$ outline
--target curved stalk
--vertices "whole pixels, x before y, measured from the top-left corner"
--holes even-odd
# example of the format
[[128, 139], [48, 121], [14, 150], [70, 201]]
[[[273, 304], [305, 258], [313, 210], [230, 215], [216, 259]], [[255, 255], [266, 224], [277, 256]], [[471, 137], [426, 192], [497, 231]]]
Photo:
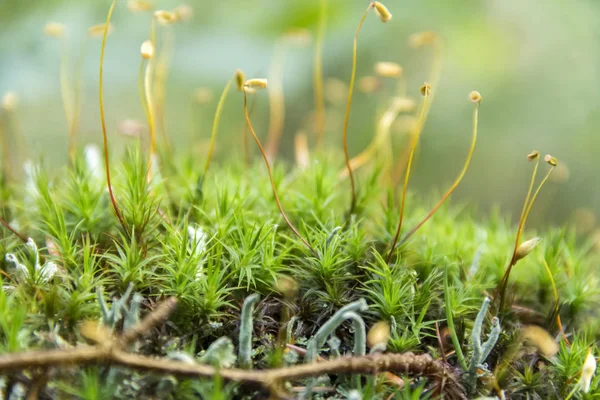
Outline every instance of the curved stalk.
[[99, 76], [99, 99], [101, 123], [103, 136], [105, 166], [108, 190], [114, 211], [122, 227], [127, 231], [126, 226], [123, 219], [116, 202], [111, 183], [110, 174], [110, 169], [109, 154], [107, 134], [104, 109], [103, 84], [103, 67], [106, 43], [109, 25], [117, 0], [113, 0], [108, 13], [104, 30], [101, 48]]
[[233, 80], [229, 80], [220, 97], [214, 117], [212, 130], [207, 157], [203, 172], [203, 178], [205, 177], [209, 168], [212, 157], [214, 150], [214, 146], [215, 142], [221, 115], [225, 100], [230, 89], [232, 84]]
[[394, 239], [386, 261], [389, 264], [393, 255], [400, 234], [403, 221], [403, 217], [408, 184], [414, 155], [422, 130], [426, 115], [426, 111], [428, 108], [428, 99], [430, 95], [430, 91], [428, 89], [426, 84], [425, 86], [423, 103], [420, 115], [415, 132], [412, 143], [404, 180], [403, 191], [399, 215], [399, 221]]
[[324, 135], [325, 115], [323, 89], [323, 57], [322, 55], [324, 38], [327, 20], [327, 0], [320, 0], [320, 7], [319, 22], [315, 46], [313, 73], [316, 129], [316, 141], [317, 147], [321, 147]]
[[349, 213], [351, 216], [356, 206], [356, 185], [348, 151], [347, 138], [347, 133], [353, 93], [356, 75], [357, 53], [357, 42], [359, 33], [369, 12], [373, 6], [372, 2], [367, 8], [360, 21], [354, 36], [353, 47], [352, 69], [345, 115], [343, 130], [343, 146], [346, 165], [350, 179], [351, 187], [351, 203]]
[[551, 165], [551, 167], [540, 183], [532, 197], [531, 194], [534, 181], [539, 163], [539, 156], [538, 154], [527, 197], [526, 198], [526, 202], [522, 211], [512, 256], [506, 271], [499, 285], [500, 301], [500, 306], [499, 311], [503, 310], [505, 298], [505, 294], [508, 284], [510, 274], [514, 266], [517, 262], [517, 251], [522, 233], [527, 219], [534, 203], [540, 191], [552, 173], [555, 167]]
[[455, 181], [441, 199], [421, 221], [405, 235], [401, 242], [402, 243], [412, 236], [423, 224], [429, 220], [433, 215], [456, 189], [466, 173], [473, 155], [476, 143], [477, 137], [479, 103], [476, 103], [473, 115], [472, 140], [466, 161], [461, 171]]
[[255, 132], [252, 126], [248, 112], [247, 105], [247, 95], [244, 90], [244, 103], [243, 103], [246, 122], [249, 129], [263, 157], [267, 170], [271, 184], [276, 203], [282, 216], [289, 227], [296, 236], [304, 243], [314, 256], [318, 258], [319, 255], [314, 248], [310, 245], [306, 239], [304, 239], [297, 229], [296, 229], [287, 216], [284, 211], [277, 193], [275, 184], [270, 164], [267, 156], [262, 145]]

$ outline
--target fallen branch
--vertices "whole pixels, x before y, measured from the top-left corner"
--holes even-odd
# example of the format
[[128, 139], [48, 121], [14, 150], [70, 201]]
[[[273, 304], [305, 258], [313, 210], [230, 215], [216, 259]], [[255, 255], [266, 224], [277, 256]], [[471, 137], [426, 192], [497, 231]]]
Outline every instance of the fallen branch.
[[[389, 383], [396, 385], [400, 389], [404, 388], [405, 383], [403, 379], [392, 373], [388, 371], [384, 372], [385, 380]], [[307, 350], [298, 346], [291, 344], [286, 344], [287, 348], [302, 356], [306, 356]], [[326, 359], [318, 355], [316, 362], [322, 362], [326, 361]]]
[[417, 355], [412, 353], [396, 354], [380, 354], [357, 357], [346, 357], [306, 364], [266, 370], [219, 369], [209, 365], [197, 364], [129, 353], [123, 350], [126, 345], [137, 339], [165, 320], [175, 307], [177, 301], [173, 297], [164, 302], [153, 312], [148, 315], [139, 323], [118, 337], [105, 336], [104, 340], [93, 346], [84, 345], [66, 349], [46, 350], [0, 355], [0, 374], [20, 370], [102, 364], [116, 365], [140, 371], [146, 371], [154, 374], [171, 375], [182, 378], [212, 378], [218, 374], [225, 380], [258, 385], [270, 390], [282, 381], [295, 380], [329, 374], [365, 374], [372, 375], [384, 372], [392, 372], [414, 376], [447, 377], [452, 375], [445, 364], [435, 360], [429, 354]]
[[413, 375], [426, 375], [443, 374], [444, 366], [427, 354], [417, 355], [411, 353], [397, 354], [382, 354], [358, 357], [345, 357], [321, 362], [267, 370], [217, 369], [208, 365], [192, 364], [128, 353], [115, 346], [107, 346], [102, 344], [95, 346], [83, 346], [71, 349], [39, 351], [7, 354], [0, 357], [0, 373], [16, 370], [105, 363], [161, 374], [167, 374], [182, 377], [212, 377], [219, 373], [224, 379], [239, 382], [255, 383], [267, 386], [278, 380], [292, 380], [328, 374], [376, 374], [387, 371]]

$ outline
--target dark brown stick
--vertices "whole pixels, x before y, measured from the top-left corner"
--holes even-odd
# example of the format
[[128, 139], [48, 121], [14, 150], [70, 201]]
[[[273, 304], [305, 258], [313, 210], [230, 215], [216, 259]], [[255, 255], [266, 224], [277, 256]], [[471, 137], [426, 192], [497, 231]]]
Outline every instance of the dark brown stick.
[[211, 378], [218, 374], [226, 380], [251, 384], [258, 384], [269, 390], [278, 386], [279, 382], [330, 374], [367, 374], [372, 375], [384, 372], [392, 372], [404, 375], [420, 375], [438, 378], [452, 376], [445, 364], [433, 359], [429, 354], [417, 355], [412, 353], [396, 354], [379, 354], [357, 357], [343, 357], [332, 360], [324, 360], [313, 363], [266, 370], [218, 369], [210, 365], [196, 364], [130, 353], [123, 350], [122, 346], [135, 340], [166, 319], [175, 307], [176, 300], [172, 298], [164, 302], [152, 313], [148, 315], [137, 325], [123, 334], [118, 340], [108, 339], [94, 346], [80, 346], [72, 348], [62, 349], [33, 351], [0, 355], [0, 373], [31, 369], [102, 364], [118, 365], [126, 368], [158, 374], [174, 375], [178, 377], [199, 378]]
[[244, 100], [243, 104], [246, 123], [263, 157], [267, 169], [276, 204], [283, 218], [294, 234], [298, 237], [317, 259], [319, 258], [319, 254], [299, 232], [289, 219], [284, 211], [277, 193], [276, 187], [271, 168], [267, 155], [260, 141], [257, 136], [251, 123], [247, 107], [247, 95], [244, 90]]
[[0, 223], [7, 229], [25, 243], [26, 243], [28, 239], [23, 235], [17, 231], [7, 222], [2, 218], [0, 218]]
[[121, 340], [122, 345], [126, 345], [147, 334], [156, 326], [166, 321], [177, 305], [177, 298], [171, 297], [159, 305], [153, 312], [149, 314], [140, 322], [123, 333], [120, 340]]
[[0, 372], [5, 372], [25, 369], [109, 363], [137, 370], [148, 371], [154, 373], [175, 375], [179, 377], [212, 377], [218, 373], [226, 380], [240, 382], [260, 384], [268, 387], [274, 382], [281, 380], [294, 380], [328, 374], [376, 374], [387, 371], [413, 375], [438, 375], [444, 373], [444, 366], [427, 354], [417, 355], [411, 353], [397, 354], [381, 354], [358, 357], [342, 357], [337, 359], [268, 370], [217, 369], [209, 365], [193, 364], [128, 353], [115, 347], [101, 346], [85, 346], [64, 350], [49, 350], [7, 354], [0, 356]]

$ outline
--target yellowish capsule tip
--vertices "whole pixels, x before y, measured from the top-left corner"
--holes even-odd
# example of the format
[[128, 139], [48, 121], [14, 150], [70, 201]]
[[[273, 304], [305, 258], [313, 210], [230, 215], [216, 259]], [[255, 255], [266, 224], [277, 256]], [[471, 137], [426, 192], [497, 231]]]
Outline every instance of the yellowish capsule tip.
[[423, 96], [429, 96], [431, 93], [431, 86], [429, 83], [425, 82], [420, 88], [420, 91]]
[[558, 164], [558, 160], [554, 157], [553, 157], [549, 154], [544, 157], [544, 161], [550, 165], [554, 167], [556, 167]]
[[482, 100], [482, 98], [481, 94], [477, 91], [473, 91], [469, 94], [469, 98], [471, 102], [475, 103], [480, 104]]
[[531, 253], [537, 246], [541, 241], [542, 239], [538, 237], [534, 238], [524, 242], [518, 247], [516, 252], [515, 255], [515, 261], [517, 261], [525, 257]]
[[539, 151], [535, 150], [534, 150], [528, 154], [527, 157], [529, 161], [535, 161], [540, 155]]
[[371, 6], [375, 9], [376, 13], [383, 23], [390, 21], [392, 19], [392, 15], [386, 7], [381, 3], [377, 1], [371, 2]]
[[243, 71], [241, 69], [237, 69], [235, 73], [236, 85], [236, 86], [239, 91], [242, 91], [244, 88], [245, 75]]
[[175, 13], [163, 10], [158, 10], [154, 12], [154, 17], [159, 24], [164, 26], [165, 25], [173, 24], [174, 23], [178, 21], [178, 17]]
[[398, 78], [402, 76], [403, 71], [403, 67], [396, 63], [392, 62], [377, 62], [374, 66], [374, 70], [377, 75], [382, 77], [391, 78]]
[[141, 48], [141, 55], [143, 59], [151, 59], [154, 55], [154, 46], [151, 40], [147, 40], [142, 43]]
[[152, 4], [146, 1], [140, 0], [129, 0], [128, 3], [128, 9], [132, 12], [138, 12], [149, 11], [153, 8]]
[[255, 78], [247, 80], [243, 83], [245, 88], [250, 88], [255, 90], [259, 90], [267, 88], [267, 83], [268, 85], [267, 79], [264, 79]]
[[55, 22], [49, 22], [44, 26], [43, 31], [44, 35], [51, 37], [54, 37], [59, 38], [64, 36], [66, 29], [65, 25]]

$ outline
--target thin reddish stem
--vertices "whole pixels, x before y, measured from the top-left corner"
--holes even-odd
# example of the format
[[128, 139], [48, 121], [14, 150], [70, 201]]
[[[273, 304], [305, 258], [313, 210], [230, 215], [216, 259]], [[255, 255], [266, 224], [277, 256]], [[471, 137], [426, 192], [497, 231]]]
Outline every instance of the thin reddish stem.
[[104, 28], [103, 38], [101, 48], [99, 78], [99, 94], [100, 112], [102, 131], [103, 135], [104, 153], [105, 164], [107, 183], [109, 193], [112, 205], [116, 215], [124, 229], [126, 227], [123, 219], [116, 202], [111, 183], [110, 172], [109, 165], [110, 167], [107, 133], [104, 109], [103, 86], [103, 68], [106, 42], [110, 20], [116, 4], [116, 0], [113, 0], [107, 16], [106, 24]]
[[[533, 185], [530, 185], [530, 189], [527, 198], [525, 206], [522, 212], [522, 215], [512, 256], [508, 267], [500, 283], [500, 306], [499, 310], [502, 311], [504, 304], [506, 291], [511, 271], [518, 260], [516, 259], [516, 255], [522, 233], [527, 219], [535, 201], [542, 188], [554, 170], [554, 167], [551, 167], [538, 186], [530, 201], [528, 202]], [[539, 162], [539, 157], [538, 157], [534, 171], [532, 182], [533, 183]]]
[[282, 216], [291, 230], [307, 247], [317, 259], [319, 256], [315, 249], [310, 245], [306, 239], [304, 239], [297, 229], [296, 229], [287, 216], [284, 211], [277, 193], [276, 188], [269, 161], [265, 151], [252, 126], [247, 108], [247, 96], [244, 90], [244, 112], [247, 125], [263, 157], [267, 170], [272, 188], [276, 203]]
[[457, 178], [449, 189], [440, 200], [422, 220], [413, 228], [407, 233], [401, 241], [401, 243], [405, 242], [409, 238], [424, 224], [428, 221], [456, 189], [466, 173], [473, 155], [476, 143], [477, 137], [478, 114], [479, 106], [478, 102], [475, 107], [473, 118], [473, 131], [471, 144], [467, 158], [462, 170]]
[[0, 224], [1, 224], [12, 233], [25, 243], [26, 243], [28, 239], [23, 235], [17, 231], [6, 221], [2, 218], [0, 218]]
[[352, 99], [356, 75], [357, 53], [357, 42], [359, 33], [364, 22], [369, 12], [373, 7], [373, 3], [370, 3], [361, 20], [358, 26], [354, 37], [353, 46], [353, 52], [352, 69], [345, 115], [343, 130], [343, 147], [346, 166], [350, 180], [351, 186], [351, 204], [349, 214], [352, 215], [356, 205], [356, 185], [348, 151], [347, 136]]
[[406, 170], [400, 209], [399, 223], [398, 224], [395, 236], [386, 261], [389, 264], [393, 255], [397, 243], [399, 238], [403, 221], [403, 217], [408, 184], [413, 160], [416, 147], [418, 143], [423, 126], [427, 109], [428, 99], [430, 95], [426, 87], [424, 94], [424, 98], [420, 115], [417, 125], [413, 140]]

